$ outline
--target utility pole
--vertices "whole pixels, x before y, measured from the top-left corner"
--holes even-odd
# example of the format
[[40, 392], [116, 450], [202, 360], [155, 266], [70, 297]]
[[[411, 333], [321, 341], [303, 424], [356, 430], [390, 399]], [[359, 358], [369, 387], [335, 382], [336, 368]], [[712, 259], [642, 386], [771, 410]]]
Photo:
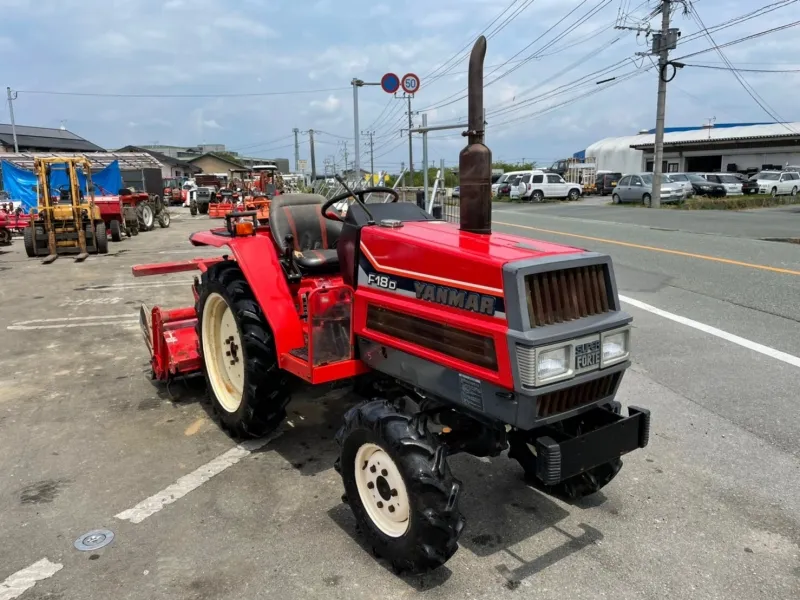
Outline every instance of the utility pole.
[[300, 130], [297, 128], [293, 128], [294, 138], [295, 163], [295, 172], [299, 174], [299, 144], [298, 135]]
[[9, 110], [12, 132], [15, 153], [19, 153], [19, 150], [17, 137], [15, 124], [15, 120], [13, 108], [13, 101], [17, 99], [17, 92], [12, 92], [11, 88], [7, 86], [7, 95]]
[[315, 155], [314, 134], [314, 130], [309, 128], [308, 132], [309, 136], [310, 148], [311, 172], [312, 186], [316, 179], [316, 166]]
[[[651, 192], [651, 208], [659, 208], [661, 201], [661, 182], [663, 174], [663, 146], [665, 122], [667, 83], [675, 76], [667, 77], [670, 64], [675, 69], [682, 68], [682, 64], [669, 62], [669, 51], [676, 48], [680, 32], [677, 28], [670, 28], [670, 15], [672, 4], [682, 0], [661, 0], [661, 30], [657, 32], [652, 32], [652, 46], [650, 53], [636, 53], [643, 56], [658, 55], [658, 83], [655, 138], [654, 143], [653, 178], [653, 184]], [[614, 28], [619, 29], [637, 30], [637, 34], [644, 32], [647, 36], [651, 35], [649, 24], [645, 27], [623, 25], [621, 20]]]
[[[370, 163], [370, 176], [371, 180], [373, 179], [374, 173], [374, 139], [373, 141], [374, 131], [367, 131], [361, 133], [364, 135], [369, 135]], [[370, 184], [372, 185], [372, 180]]]
[[344, 141], [339, 143], [344, 147], [342, 151], [343, 153], [344, 162], [343, 177], [347, 174], [346, 173], [348, 166], [348, 150], [347, 141]]
[[411, 108], [411, 94], [406, 94], [408, 110], [408, 131], [409, 153], [409, 163], [410, 185], [412, 188], [414, 184], [413, 150], [412, 141], [413, 116]]
[[[359, 154], [360, 142], [359, 135], [358, 92], [358, 87], [369, 86], [380, 86], [381, 82], [366, 82], [358, 78], [354, 78], [350, 81], [353, 88], [354, 125], [354, 146], [356, 154], [354, 160], [354, 172], [360, 178], [360, 158]], [[345, 163], [345, 171], [347, 167]]]
[[[662, 22], [658, 50], [659, 57], [658, 62], [658, 81], [657, 104], [656, 125], [653, 172], [654, 182], [652, 187], [651, 208], [659, 208], [661, 196], [661, 183], [663, 167], [663, 145], [665, 121], [666, 99], [666, 83], [665, 76], [668, 62], [669, 44], [667, 39], [669, 34], [671, 0], [662, 0], [661, 9]], [[654, 37], [654, 51], [656, 50]]]

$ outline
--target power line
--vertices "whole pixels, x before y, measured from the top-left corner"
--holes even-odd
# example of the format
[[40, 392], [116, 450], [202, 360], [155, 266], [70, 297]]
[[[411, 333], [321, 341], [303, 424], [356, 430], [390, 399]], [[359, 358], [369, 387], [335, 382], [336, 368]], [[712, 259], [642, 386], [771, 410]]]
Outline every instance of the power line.
[[[742, 68], [736, 67], [735, 71], [741, 72], [764, 73], [793, 73], [800, 72], [800, 69], [760, 69]], [[689, 67], [698, 68], [731, 71], [731, 68], [726, 66], [695, 64], [684, 64], [685, 67]]]
[[[582, 0], [582, 1], [532, 42], [527, 45], [498, 67], [488, 73], [486, 77], [490, 76], [501, 67], [506, 65], [517, 56], [548, 34], [588, 1], [589, 0]], [[484, 87], [488, 87], [519, 68], [524, 64], [537, 57], [537, 54], [548, 48], [568, 34], [570, 30], [569, 28], [541, 48], [528, 56], [520, 63], [486, 83]], [[467, 97], [466, 93], [466, 87], [464, 89], [420, 110], [423, 111], [441, 108], [455, 103]], [[588, 19], [599, 10], [610, 3], [611, 0], [602, 0], [600, 4], [570, 25], [570, 27], [577, 27]]]
[[759, 32], [718, 45], [688, 54], [671, 60], [680, 62], [688, 58], [727, 47], [764, 36], [773, 33], [791, 28], [800, 25], [800, 20]]
[[745, 91], [758, 105], [764, 112], [777, 122], [780, 122], [783, 127], [792, 133], [797, 133], [795, 130], [785, 124], [785, 120], [776, 112], [740, 74], [717, 44], [708, 30], [693, 4], [689, 1], [689, 5], [691, 8], [691, 15], [700, 26], [708, 39], [712, 43], [713, 47], [727, 66], [736, 79]]

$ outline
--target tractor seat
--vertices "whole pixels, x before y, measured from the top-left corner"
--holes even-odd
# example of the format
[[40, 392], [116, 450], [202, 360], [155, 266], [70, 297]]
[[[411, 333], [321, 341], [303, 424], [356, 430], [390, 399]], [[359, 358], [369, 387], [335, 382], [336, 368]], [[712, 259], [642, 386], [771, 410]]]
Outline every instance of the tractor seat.
[[[277, 195], [271, 201], [270, 207], [269, 224], [273, 238], [281, 255], [291, 248], [297, 266], [305, 273], [314, 274], [330, 274], [339, 272], [339, 261], [336, 248], [343, 224], [324, 218], [321, 212], [322, 205], [326, 202], [326, 198], [317, 194], [294, 193]], [[292, 236], [291, 247], [286, 239], [288, 234]]]

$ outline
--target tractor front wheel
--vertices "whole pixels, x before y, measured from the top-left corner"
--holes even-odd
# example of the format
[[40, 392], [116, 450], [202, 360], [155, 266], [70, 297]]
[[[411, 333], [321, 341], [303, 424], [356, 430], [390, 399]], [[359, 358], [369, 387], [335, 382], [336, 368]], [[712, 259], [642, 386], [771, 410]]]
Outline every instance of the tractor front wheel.
[[191, 202], [190, 205], [190, 215], [192, 216], [196, 216], [198, 212], [198, 210], [196, 202]]
[[256, 299], [240, 268], [232, 260], [217, 264], [202, 275], [199, 297], [196, 305], [199, 348], [206, 380], [214, 411], [224, 429], [235, 437], [260, 437], [275, 429], [285, 416], [285, 407], [290, 399], [289, 380], [286, 372], [280, 369], [272, 332]]
[[446, 460], [446, 450], [426, 427], [424, 418], [397, 412], [386, 400], [373, 400], [358, 405], [348, 411], [344, 418], [344, 424], [335, 437], [342, 451], [334, 466], [342, 477], [347, 499], [361, 531], [367, 538], [375, 554], [390, 561], [396, 571], [422, 572], [434, 569], [443, 564], [456, 552], [465, 521], [458, 509], [458, 500], [461, 484], [452, 474]]
[[4, 246], [11, 245], [12, 241], [12, 235], [10, 231], [4, 227], [0, 227], [0, 246]]
[[35, 231], [33, 226], [29, 226], [24, 229], [23, 236], [24, 245], [26, 253], [28, 257], [36, 257], [36, 250]]
[[171, 218], [169, 213], [165, 208], [158, 214], [158, 223], [161, 228], [168, 228], [171, 222]]
[[198, 204], [198, 209], [200, 214], [208, 214], [209, 210], [209, 205], [208, 203]]
[[110, 227], [111, 237], [112, 241], [116, 242], [120, 242], [122, 238], [122, 232], [120, 222], [115, 219], [110, 221]]

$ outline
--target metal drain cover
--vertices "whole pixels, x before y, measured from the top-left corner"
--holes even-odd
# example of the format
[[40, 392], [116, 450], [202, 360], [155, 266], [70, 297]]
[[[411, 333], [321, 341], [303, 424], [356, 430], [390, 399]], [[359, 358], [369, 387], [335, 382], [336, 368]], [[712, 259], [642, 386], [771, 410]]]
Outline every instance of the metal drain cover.
[[99, 549], [106, 546], [112, 542], [114, 538], [114, 534], [112, 531], [104, 529], [90, 531], [84, 534], [74, 542], [74, 547], [80, 551], [91, 551]]

